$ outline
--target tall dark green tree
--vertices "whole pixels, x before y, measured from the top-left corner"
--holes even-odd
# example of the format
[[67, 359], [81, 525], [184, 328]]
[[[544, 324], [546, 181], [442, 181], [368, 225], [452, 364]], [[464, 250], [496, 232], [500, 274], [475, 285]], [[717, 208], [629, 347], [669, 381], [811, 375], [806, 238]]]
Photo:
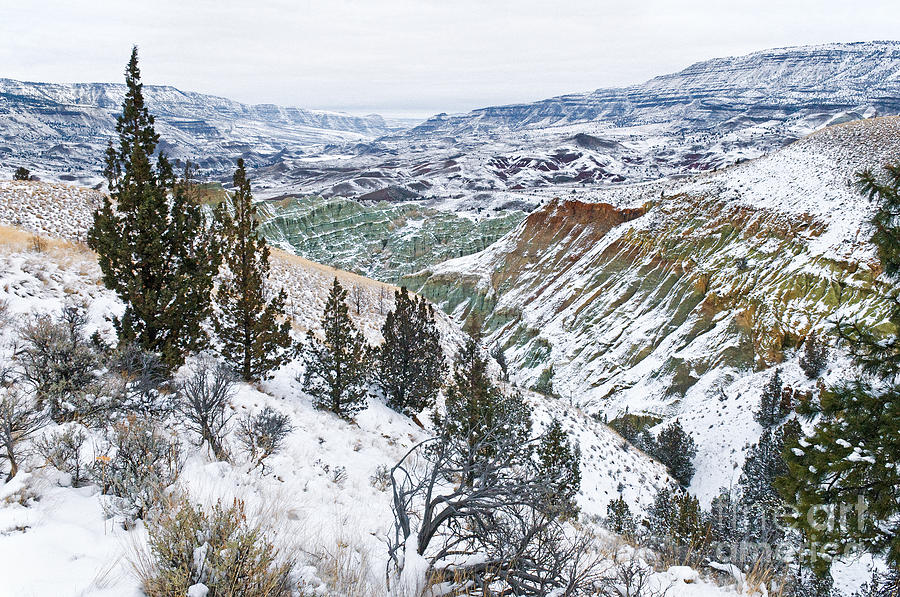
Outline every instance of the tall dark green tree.
[[691, 436], [685, 432], [680, 422], [676, 421], [661, 430], [652, 449], [652, 455], [668, 467], [669, 471], [673, 477], [684, 486], [689, 486], [695, 470], [693, 460], [697, 451], [695, 442]]
[[125, 314], [113, 320], [121, 343], [137, 343], [145, 350], [160, 353], [168, 367], [178, 367], [189, 352], [202, 348], [208, 340], [202, 325], [210, 313], [210, 295], [220, 259], [216, 236], [201, 207], [187, 196], [185, 185], [177, 183], [171, 164], [163, 154], [155, 155], [159, 137], [154, 128], [154, 120], [144, 103], [137, 51], [134, 47], [126, 72], [126, 91], [122, 114], [117, 119], [118, 146], [111, 143], [107, 149], [105, 171], [110, 195], [94, 216], [94, 222], [88, 236], [88, 244], [97, 253], [105, 285], [117, 293], [126, 305]]
[[402, 287], [395, 295], [395, 309], [387, 314], [382, 330], [384, 342], [377, 350], [378, 362], [375, 371], [375, 382], [387, 399], [388, 406], [410, 416], [415, 416], [426, 408], [432, 407], [443, 382], [445, 363], [438, 330], [436, 326], [433, 307], [420, 297], [411, 298], [406, 288]]
[[364, 339], [351, 320], [347, 303], [347, 292], [335, 278], [326, 303], [321, 323], [324, 334], [322, 340], [311, 329], [302, 351], [306, 369], [301, 379], [305, 391], [313, 397], [318, 408], [328, 410], [345, 419], [350, 419], [366, 406], [371, 365], [371, 353]]
[[[523, 459], [531, 457], [530, 435], [531, 425], [529, 410], [521, 394], [517, 392], [504, 392], [493, 383], [488, 374], [488, 361], [481, 348], [477, 337], [469, 337], [458, 353], [454, 373], [446, 393], [445, 414], [435, 413], [433, 417], [437, 429], [448, 436], [458, 445], [455, 451], [464, 462], [458, 463], [462, 471], [475, 471], [478, 462], [491, 456], [499, 442], [491, 434], [504, 433], [506, 438], [514, 437], [516, 441], [501, 443], [521, 447]], [[471, 485], [473, 472], [465, 473], [465, 482]]]
[[536, 449], [536, 453], [540, 477], [544, 480], [549, 506], [549, 510], [565, 518], [570, 518], [576, 515], [578, 511], [576, 496], [581, 486], [581, 471], [580, 467], [581, 453], [579, 446], [571, 442], [559, 419], [554, 418], [541, 437]]
[[754, 414], [754, 419], [765, 429], [770, 429], [776, 425], [781, 420], [781, 406], [783, 387], [779, 370], [775, 369], [774, 373], [765, 387], [760, 397], [760, 402], [757, 410]]
[[[816, 544], [818, 558], [813, 562], [819, 573], [828, 570], [830, 559], [849, 547], [860, 546], [873, 553], [885, 556], [894, 569], [900, 568], [900, 459], [900, 337], [900, 302], [895, 301], [889, 318], [893, 331], [886, 337], [878, 335], [858, 322], [839, 322], [837, 332], [850, 350], [862, 373], [855, 378], [828, 388], [818, 399], [801, 402], [797, 412], [816, 422], [812, 432], [785, 453], [789, 473], [780, 480], [779, 487], [786, 500], [798, 510], [793, 522]], [[900, 267], [900, 164], [889, 166], [882, 174], [866, 171], [858, 175], [859, 190], [881, 205], [872, 221], [875, 231], [874, 238], [886, 279], [896, 288]], [[833, 524], [826, 517], [834, 515]]]
[[273, 295], [267, 288], [270, 250], [265, 240], [257, 231], [256, 207], [252, 203], [251, 186], [246, 174], [243, 160], [238, 158], [237, 167], [233, 177], [234, 191], [228, 201], [222, 203], [216, 213], [222, 236], [225, 268], [216, 295], [220, 310], [214, 318], [215, 332], [222, 344], [221, 351], [226, 361], [248, 382], [267, 377], [271, 371], [289, 361], [292, 342], [290, 335], [290, 321], [285, 315], [286, 292], [282, 289]]

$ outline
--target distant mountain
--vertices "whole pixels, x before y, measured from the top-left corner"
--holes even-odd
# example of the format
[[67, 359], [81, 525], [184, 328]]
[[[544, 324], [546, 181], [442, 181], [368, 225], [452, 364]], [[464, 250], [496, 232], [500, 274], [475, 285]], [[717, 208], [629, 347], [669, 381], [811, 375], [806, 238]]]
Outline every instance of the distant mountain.
[[532, 103], [484, 108], [460, 115], [440, 114], [402, 133], [332, 153], [334, 158], [281, 164], [264, 175], [271, 184], [303, 192], [359, 198], [380, 189], [392, 189], [394, 195], [413, 196], [456, 209], [473, 210], [533, 205], [562, 194], [580, 196], [592, 193], [597, 186], [649, 180], [717, 168], [763, 155], [827, 125], [879, 115], [900, 115], [900, 42], [886, 41], [775, 49], [743, 56], [708, 60], [639, 85], [562, 96]]
[[[247, 105], [224, 98], [179, 90], [171, 86], [144, 86], [145, 99], [155, 117], [163, 148], [173, 157], [197, 162], [203, 175], [219, 175], [229, 172], [236, 156], [242, 156], [253, 166], [279, 163], [288, 156], [301, 156], [316, 146], [339, 143], [356, 143], [397, 131], [399, 127], [376, 115], [360, 117], [340, 113], [308, 110], [266, 104]], [[119, 112], [125, 89], [124, 85], [100, 83], [63, 85], [0, 79], [0, 170], [23, 165], [51, 178], [88, 182], [99, 180], [104, 147], [114, 133], [115, 117]]]
[[679, 72], [657, 77], [645, 83], [623, 88], [599, 89], [591, 93], [566, 95], [532, 103], [490, 107], [455, 116], [438, 115], [410, 130], [408, 135], [459, 135], [474, 131], [506, 127], [512, 129], [537, 128], [603, 120], [620, 127], [677, 122], [686, 133], [726, 125], [732, 130], [750, 122], [762, 123], [771, 120], [788, 121], [820, 115], [825, 119], [837, 111], [864, 112], [869, 109], [891, 114], [900, 112], [900, 42], [888, 41], [774, 49], [737, 57], [717, 58], [697, 63]]

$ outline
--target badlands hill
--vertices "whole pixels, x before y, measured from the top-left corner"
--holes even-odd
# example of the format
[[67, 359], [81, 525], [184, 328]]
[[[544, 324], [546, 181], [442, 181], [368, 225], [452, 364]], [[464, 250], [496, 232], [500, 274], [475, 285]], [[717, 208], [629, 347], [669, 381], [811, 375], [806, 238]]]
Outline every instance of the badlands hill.
[[405, 279], [407, 283], [459, 320], [484, 320], [490, 342], [502, 346], [524, 385], [532, 384], [544, 369], [552, 365], [556, 390], [585, 409], [612, 418], [626, 411], [652, 413], [666, 420], [677, 418], [701, 440], [694, 489], [707, 499], [734, 480], [745, 450], [761, 433], [752, 416], [762, 387], [776, 366], [798, 391], [813, 387], [797, 367], [797, 354], [811, 331], [828, 337], [836, 317], [858, 318], [874, 329], [883, 324], [893, 287], [882, 279], [867, 223], [876, 207], [852, 187], [853, 174], [864, 168], [878, 168], [900, 156], [900, 118], [890, 117], [831, 126], [770, 155], [714, 173], [593, 192], [589, 200], [553, 199], [530, 214], [517, 228], [483, 252], [440, 264]]

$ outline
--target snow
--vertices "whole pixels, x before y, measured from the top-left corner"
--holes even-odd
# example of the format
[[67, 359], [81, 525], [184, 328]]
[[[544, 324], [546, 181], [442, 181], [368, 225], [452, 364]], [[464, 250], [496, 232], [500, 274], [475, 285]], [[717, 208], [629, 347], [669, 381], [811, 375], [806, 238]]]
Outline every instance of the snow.
[[[185, 463], [177, 486], [189, 493], [191, 500], [205, 505], [241, 499], [254, 519], [266, 521], [276, 531], [278, 545], [298, 557], [296, 577], [308, 592], [334, 594], [335, 577], [368, 588], [373, 595], [384, 594], [385, 540], [392, 520], [389, 493], [371, 481], [379, 467], [392, 465], [411, 447], [428, 436], [425, 430], [373, 399], [352, 424], [315, 408], [295, 379], [303, 367], [295, 361], [276, 372], [275, 378], [254, 386], [241, 384], [232, 401], [235, 416], [271, 407], [290, 416], [294, 428], [282, 452], [268, 459], [265, 474], [238, 455], [233, 464], [212, 461], [205, 450], [185, 443]], [[141, 523], [126, 530], [118, 518], [108, 518], [97, 486], [70, 487], [70, 478], [44, 466], [33, 456], [0, 495], [0, 562], [9, 563], [0, 595], [140, 595], [139, 585], [132, 566], [136, 554], [146, 549], [146, 532]], [[121, 302], [99, 283], [100, 272], [92, 253], [79, 244], [49, 239], [43, 253], [30, 250], [29, 234], [1, 229], [8, 241], [0, 244], [0, 300], [7, 302], [9, 322], [0, 333], [0, 360], [9, 360], [18, 325], [31, 313], [57, 313], [72, 300], [90, 306], [88, 330], [111, 334], [107, 315], [121, 312]], [[616, 433], [570, 404], [528, 392], [537, 430], [557, 416], [583, 449], [583, 488], [578, 500], [586, 516], [604, 516], [606, 503], [621, 491], [637, 510], [651, 502], [655, 489], [668, 480], [664, 468], [624, 442]], [[275, 256], [275, 279], [290, 285], [296, 334], [313, 327], [334, 274], [372, 290], [379, 284], [285, 255]], [[374, 303], [366, 303], [358, 320], [372, 341], [377, 341], [381, 317]], [[454, 352], [463, 335], [445, 316], [439, 322], [448, 353]], [[98, 431], [88, 429], [88, 456], [102, 452], [104, 439]], [[403, 580], [412, 591], [421, 578], [421, 560], [407, 556], [420, 566], [410, 568]], [[238, 454], [232, 437], [228, 444]], [[191, 591], [203, 594], [198, 584]]]

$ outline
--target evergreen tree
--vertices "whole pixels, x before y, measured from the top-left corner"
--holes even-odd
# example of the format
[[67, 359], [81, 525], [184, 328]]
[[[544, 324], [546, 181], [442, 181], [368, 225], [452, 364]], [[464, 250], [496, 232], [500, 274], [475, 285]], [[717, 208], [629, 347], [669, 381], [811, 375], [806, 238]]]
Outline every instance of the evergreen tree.
[[544, 479], [551, 511], [556, 512], [564, 518], [570, 518], [576, 515], [578, 511], [576, 496], [580, 488], [581, 480], [580, 462], [581, 458], [580, 447], [571, 443], [559, 420], [554, 418], [541, 438], [536, 450], [540, 477]]
[[551, 365], [542, 371], [538, 379], [532, 388], [532, 390], [546, 396], [554, 396], [553, 379], [554, 373], [553, 366]]
[[368, 395], [369, 359], [369, 350], [362, 335], [355, 327], [349, 316], [346, 291], [335, 278], [325, 306], [322, 323], [325, 339], [320, 339], [311, 329], [308, 333], [308, 339], [302, 350], [306, 368], [301, 380], [305, 391], [313, 397], [318, 408], [328, 410], [343, 418], [348, 420], [365, 407]]
[[653, 505], [649, 508], [649, 530], [655, 538], [664, 540], [660, 545], [677, 549], [687, 546], [696, 546], [710, 538], [710, 527], [704, 520], [703, 513], [698, 500], [679, 487], [662, 487], [656, 494]]
[[676, 480], [684, 486], [689, 485], [694, 473], [693, 461], [697, 451], [695, 441], [684, 430], [679, 421], [676, 421], [663, 429], [657, 437], [652, 455], [665, 465]]
[[30, 171], [24, 167], [18, 167], [15, 171], [13, 175], [13, 180], [18, 181], [27, 181], [30, 179], [31, 175]]
[[606, 525], [612, 531], [625, 537], [634, 537], [637, 528], [634, 517], [628, 505], [624, 500], [622, 496], [610, 502], [607, 507]]
[[117, 293], [126, 306], [123, 316], [114, 320], [120, 343], [134, 342], [149, 352], [158, 352], [169, 367], [179, 367], [187, 353], [202, 348], [208, 339], [202, 326], [210, 311], [210, 293], [220, 260], [215, 234], [205, 217], [201, 206], [187, 197], [185, 186], [177, 183], [170, 163], [162, 153], [153, 160], [159, 138], [153, 127], [154, 121], [144, 103], [136, 48], [134, 48], [126, 72], [127, 89], [122, 114], [117, 120], [118, 146], [109, 145], [106, 155], [105, 175], [108, 181], [110, 195], [94, 216], [94, 223], [88, 235], [88, 244], [97, 254], [105, 285]]
[[825, 368], [827, 364], [827, 347], [818, 337], [813, 331], [807, 337], [804, 347], [804, 351], [799, 360], [799, 365], [809, 379], [814, 379], [818, 377]]
[[[872, 553], [885, 556], [892, 567], [900, 566], [900, 458], [900, 337], [895, 331], [886, 338], [877, 336], [857, 322], [849, 323], [840, 321], [837, 328], [838, 335], [847, 343], [855, 362], [864, 373], [856, 379], [843, 382], [824, 391], [818, 400], [803, 401], [797, 412], [816, 422], [813, 431], [785, 452], [789, 473], [779, 481], [779, 489], [798, 514], [792, 520], [817, 546], [816, 570], [822, 574], [828, 569], [829, 557], [842, 553], [846, 547], [861, 546]], [[867, 171], [857, 176], [861, 191], [881, 204], [872, 222], [876, 231], [873, 237], [887, 279], [895, 283], [900, 273], [900, 164], [888, 166], [883, 176]], [[831, 508], [838, 524], [821, 524], [822, 512], [816, 513], [823, 505]], [[895, 302], [889, 318], [893, 330], [900, 329], [900, 303]]]
[[402, 287], [395, 295], [395, 309], [387, 314], [382, 330], [384, 342], [377, 350], [378, 360], [375, 371], [375, 382], [387, 398], [388, 406], [410, 416], [415, 416], [426, 408], [432, 407], [443, 382], [445, 362], [432, 307], [423, 298], [411, 298], [406, 288]]
[[291, 347], [290, 322], [285, 313], [286, 294], [284, 290], [272, 296], [268, 296], [266, 282], [269, 270], [269, 248], [265, 240], [257, 231], [256, 209], [252, 202], [250, 182], [247, 178], [243, 160], [239, 158], [233, 178], [235, 193], [216, 210], [223, 241], [223, 253], [226, 269], [221, 278], [216, 296], [221, 311], [214, 318], [215, 331], [222, 345], [221, 351], [226, 361], [248, 382], [263, 378], [289, 360]]
[[783, 388], [779, 369], [775, 369], [774, 373], [765, 387], [760, 398], [759, 408], [754, 414], [754, 418], [765, 429], [769, 429], [775, 426], [781, 420], [780, 411]]
[[529, 410], [519, 392], [504, 393], [492, 383], [487, 370], [488, 361], [482, 353], [478, 338], [470, 336], [459, 352], [452, 380], [448, 388], [445, 403], [446, 415], [435, 412], [432, 417], [438, 430], [448, 436], [457, 444], [456, 451], [464, 462], [460, 463], [461, 468], [467, 471], [464, 481], [471, 486], [478, 462], [492, 455], [497, 442], [487, 434], [501, 428], [507, 437], [515, 437], [517, 441], [505, 443], [522, 447], [522, 460], [530, 459], [530, 446], [529, 441], [531, 426]]

